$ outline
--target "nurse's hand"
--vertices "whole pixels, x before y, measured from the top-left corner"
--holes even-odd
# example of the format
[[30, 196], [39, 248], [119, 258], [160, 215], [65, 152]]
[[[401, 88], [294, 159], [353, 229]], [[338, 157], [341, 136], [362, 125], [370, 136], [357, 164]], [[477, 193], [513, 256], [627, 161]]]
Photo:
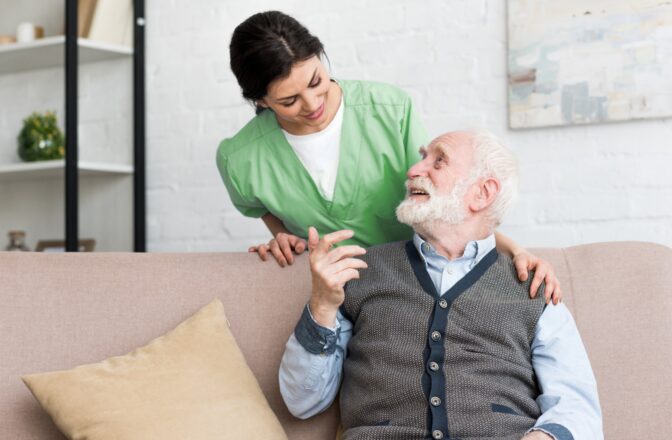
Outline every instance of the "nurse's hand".
[[559, 279], [555, 275], [553, 268], [548, 262], [537, 257], [524, 250], [522, 250], [514, 255], [513, 262], [515, 266], [520, 280], [525, 282], [528, 278], [528, 271], [534, 271], [534, 277], [530, 286], [530, 297], [534, 298], [537, 294], [542, 282], [545, 282], [545, 287], [544, 294], [547, 305], [551, 300], [555, 306], [562, 301], [562, 292]]
[[307, 246], [306, 240], [291, 234], [281, 232], [276, 235], [275, 238], [271, 239], [268, 244], [261, 244], [257, 246], [253, 246], [248, 249], [248, 252], [257, 252], [263, 261], [267, 261], [269, 253], [273, 256], [281, 267], [285, 267], [287, 264], [291, 265], [294, 261], [293, 253], [301, 254], [306, 250]]
[[335, 325], [338, 309], [345, 299], [344, 286], [348, 281], [359, 278], [359, 269], [363, 269], [368, 267], [365, 261], [355, 258], [366, 253], [365, 249], [356, 245], [347, 245], [332, 249], [335, 244], [350, 238], [355, 234], [350, 230], [336, 231], [319, 238], [317, 231], [314, 227], [309, 227], [309, 233], [308, 246], [310, 254], [310, 265], [312, 277], [312, 292], [309, 307], [314, 320], [318, 324], [325, 327], [331, 327]]

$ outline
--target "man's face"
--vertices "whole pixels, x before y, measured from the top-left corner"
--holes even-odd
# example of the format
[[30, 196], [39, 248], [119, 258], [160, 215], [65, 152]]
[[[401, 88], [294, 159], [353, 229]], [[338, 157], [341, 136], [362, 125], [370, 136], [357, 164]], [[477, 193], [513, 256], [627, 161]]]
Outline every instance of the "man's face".
[[407, 174], [407, 197], [397, 209], [398, 219], [402, 222], [408, 224], [417, 230], [423, 230], [428, 233], [427, 228], [438, 222], [446, 223], [452, 225], [461, 223], [466, 218], [467, 212], [466, 208], [468, 201], [464, 199], [471, 184], [469, 175], [473, 165], [473, 149], [472, 145], [473, 137], [472, 133], [455, 132], [443, 135], [436, 139], [425, 149], [421, 149], [422, 160], [410, 168]]

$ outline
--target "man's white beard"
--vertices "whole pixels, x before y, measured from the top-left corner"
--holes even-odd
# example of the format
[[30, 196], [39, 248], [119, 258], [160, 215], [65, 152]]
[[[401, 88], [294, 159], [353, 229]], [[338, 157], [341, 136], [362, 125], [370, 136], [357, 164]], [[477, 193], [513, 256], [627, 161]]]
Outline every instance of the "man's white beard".
[[[425, 177], [418, 177], [406, 182], [407, 190], [407, 198], [396, 208], [396, 216], [399, 221], [410, 226], [418, 233], [431, 233], [434, 224], [438, 223], [454, 225], [460, 224], [465, 220], [467, 215], [463, 199], [468, 185], [459, 182], [447, 195], [436, 194], [436, 189], [430, 180]], [[429, 201], [417, 201], [410, 198], [410, 185], [429, 194]]]

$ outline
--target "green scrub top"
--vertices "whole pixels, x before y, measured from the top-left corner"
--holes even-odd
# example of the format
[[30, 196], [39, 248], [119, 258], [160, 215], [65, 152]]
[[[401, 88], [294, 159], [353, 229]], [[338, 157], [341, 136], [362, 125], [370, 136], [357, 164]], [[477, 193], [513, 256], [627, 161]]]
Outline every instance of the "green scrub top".
[[352, 229], [355, 234], [353, 238], [340, 244], [358, 244], [366, 247], [377, 244], [412, 238], [411, 228], [398, 222], [394, 211], [405, 195], [406, 170], [420, 159], [419, 148], [427, 143], [428, 136], [406, 93], [393, 86], [371, 82], [338, 80], [343, 93], [344, 111], [337, 176], [332, 201], [326, 200], [286, 139], [272, 111], [266, 110], [255, 117], [233, 137], [222, 141], [217, 152], [217, 165], [234, 206], [245, 216], [260, 217], [270, 212], [281, 221], [292, 234], [306, 238], [309, 226], [315, 226], [321, 235], [343, 229]]

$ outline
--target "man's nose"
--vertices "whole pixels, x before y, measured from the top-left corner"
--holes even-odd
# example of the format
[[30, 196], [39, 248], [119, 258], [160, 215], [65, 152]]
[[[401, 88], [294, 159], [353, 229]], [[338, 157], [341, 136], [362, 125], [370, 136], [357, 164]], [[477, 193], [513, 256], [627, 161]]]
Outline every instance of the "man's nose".
[[425, 164], [426, 160], [424, 159], [412, 165], [409, 169], [407, 173], [407, 178], [412, 179], [418, 177], [427, 175], [427, 165]]

